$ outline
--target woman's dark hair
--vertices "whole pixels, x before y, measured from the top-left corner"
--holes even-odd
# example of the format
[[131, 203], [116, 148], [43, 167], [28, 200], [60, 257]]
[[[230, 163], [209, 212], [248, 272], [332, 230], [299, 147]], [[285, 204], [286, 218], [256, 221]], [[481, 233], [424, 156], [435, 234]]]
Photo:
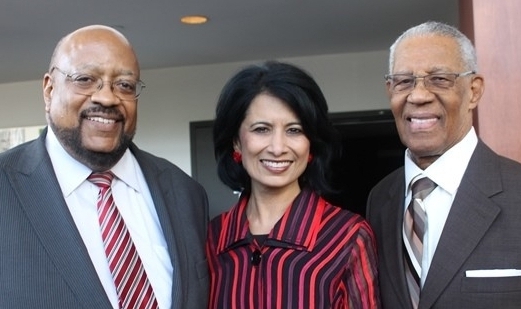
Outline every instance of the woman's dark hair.
[[337, 135], [328, 118], [328, 106], [322, 91], [312, 77], [301, 69], [291, 64], [274, 61], [269, 61], [262, 64], [247, 66], [234, 75], [224, 86], [218, 100], [213, 130], [214, 148], [218, 175], [224, 184], [237, 191], [250, 192], [251, 178], [241, 164], [234, 161], [232, 155], [234, 150], [233, 143], [238, 137], [239, 129], [254, 98], [260, 94], [268, 94], [281, 100], [295, 113], [300, 120], [304, 133], [310, 142], [310, 149], [313, 159], [299, 179], [300, 186], [310, 188], [321, 194], [328, 194], [334, 192], [328, 180], [332, 161], [338, 153], [338, 144]]

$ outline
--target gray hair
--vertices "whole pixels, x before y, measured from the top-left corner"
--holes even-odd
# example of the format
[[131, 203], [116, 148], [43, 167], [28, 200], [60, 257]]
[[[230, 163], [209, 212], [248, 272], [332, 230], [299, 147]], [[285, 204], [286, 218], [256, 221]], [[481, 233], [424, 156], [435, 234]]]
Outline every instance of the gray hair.
[[478, 69], [477, 64], [477, 59], [475, 49], [471, 41], [464, 34], [454, 27], [440, 22], [429, 21], [410, 28], [400, 35], [390, 47], [389, 64], [389, 74], [391, 74], [394, 66], [395, 52], [396, 48], [404, 39], [412, 37], [425, 36], [433, 35], [446, 37], [454, 39], [459, 46], [461, 59], [464, 66], [463, 70], [473, 71], [477, 72]]

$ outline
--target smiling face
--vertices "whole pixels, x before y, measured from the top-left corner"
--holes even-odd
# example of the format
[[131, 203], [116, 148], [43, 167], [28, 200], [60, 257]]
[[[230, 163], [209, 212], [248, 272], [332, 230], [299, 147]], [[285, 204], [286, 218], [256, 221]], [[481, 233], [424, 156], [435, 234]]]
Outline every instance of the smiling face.
[[[413, 155], [413, 159], [423, 170], [449, 149], [464, 138], [472, 126], [472, 111], [477, 105], [483, 91], [483, 78], [479, 75], [457, 77], [454, 87], [445, 90], [433, 92], [426, 89], [422, 80], [418, 79], [415, 88], [409, 93], [392, 93], [387, 83], [391, 107], [402, 142], [408, 147]], [[416, 76], [422, 76], [435, 73], [461, 73], [465, 71], [456, 41], [451, 38], [440, 36], [430, 35], [405, 38], [396, 48], [394, 66], [392, 74], [412, 74]]]
[[[123, 101], [113, 93], [110, 82], [120, 79], [139, 80], [139, 69], [136, 57], [131, 47], [125, 39], [118, 33], [109, 28], [93, 26], [85, 28], [75, 32], [64, 39], [57, 48], [51, 64], [57, 68], [44, 76], [43, 87], [47, 120], [60, 142], [69, 154], [94, 170], [107, 170], [119, 160], [130, 143], [135, 133], [137, 113], [137, 100]], [[84, 73], [101, 78], [104, 82], [103, 87], [91, 95], [81, 94], [66, 74], [73, 75], [80, 73]]]
[[267, 94], [259, 94], [253, 100], [239, 129], [239, 136], [234, 146], [235, 150], [242, 154], [242, 163], [252, 180], [252, 193], [261, 190], [293, 190], [293, 192], [300, 192], [298, 178], [302, 175], [306, 168], [310, 151], [310, 142], [304, 134], [300, 121], [290, 108], [281, 100]]

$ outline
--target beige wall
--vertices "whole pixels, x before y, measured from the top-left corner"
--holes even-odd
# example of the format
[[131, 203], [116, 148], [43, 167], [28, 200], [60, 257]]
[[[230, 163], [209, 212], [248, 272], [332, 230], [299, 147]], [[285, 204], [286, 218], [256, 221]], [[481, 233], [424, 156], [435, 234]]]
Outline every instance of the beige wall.
[[[213, 118], [215, 103], [220, 90], [228, 78], [244, 65], [257, 61], [150, 70], [144, 70], [141, 75], [147, 86], [139, 100], [138, 127], [135, 142], [143, 149], [165, 158], [176, 164], [186, 172], [191, 173], [190, 156], [189, 121], [211, 120]], [[331, 112], [381, 109], [388, 108], [384, 87], [383, 75], [387, 69], [387, 50], [370, 52], [281, 59], [300, 66], [314, 76], [328, 100]], [[41, 79], [18, 83], [0, 84], [0, 109], [0, 128], [20, 126], [31, 126], [45, 124], [44, 109], [41, 87]]]

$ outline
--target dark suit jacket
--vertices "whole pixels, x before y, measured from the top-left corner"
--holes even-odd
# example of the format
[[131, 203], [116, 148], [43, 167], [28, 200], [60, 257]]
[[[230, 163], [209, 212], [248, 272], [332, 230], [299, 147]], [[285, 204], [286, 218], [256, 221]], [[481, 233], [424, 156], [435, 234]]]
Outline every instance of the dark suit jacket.
[[[483, 143], [479, 141], [466, 170], [447, 219], [421, 294], [419, 308], [470, 308], [474, 309], [485, 308], [521, 308], [521, 277], [483, 278], [471, 278], [465, 276], [465, 270], [499, 269], [521, 269], [521, 164], [497, 155]], [[389, 175], [374, 187], [368, 199], [367, 217], [375, 232], [379, 251], [379, 276], [381, 287], [382, 304], [386, 309], [411, 308], [404, 272], [402, 229], [404, 198], [404, 171], [403, 166]]]
[[[112, 308], [98, 277], [63, 197], [46, 149], [44, 132], [39, 139], [19, 146], [0, 155], [0, 308], [32, 308], [102, 309]], [[150, 190], [167, 244], [173, 267], [172, 308], [181, 309], [191, 308], [196, 309], [206, 308], [208, 288], [208, 274], [204, 248], [208, 218], [208, 207], [206, 194], [203, 188], [177, 167], [165, 160], [151, 155], [132, 145], [131, 149], [142, 169]]]

